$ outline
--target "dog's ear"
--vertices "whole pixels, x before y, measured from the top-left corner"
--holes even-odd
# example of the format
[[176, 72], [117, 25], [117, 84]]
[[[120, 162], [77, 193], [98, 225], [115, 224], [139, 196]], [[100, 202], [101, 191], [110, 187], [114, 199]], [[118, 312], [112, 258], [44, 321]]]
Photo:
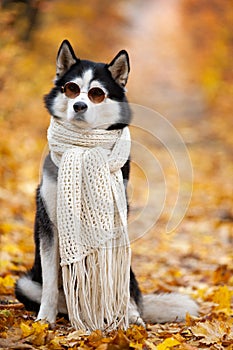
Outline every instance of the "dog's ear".
[[128, 75], [130, 70], [129, 58], [128, 54], [125, 50], [121, 50], [115, 57], [108, 66], [108, 70], [109, 70], [111, 74], [113, 79], [121, 86], [124, 87], [126, 84], [128, 79]]
[[56, 79], [60, 78], [69, 70], [71, 66], [79, 61], [80, 60], [76, 58], [74, 51], [71, 45], [68, 40], [64, 40], [61, 45], [58, 52], [57, 56], [56, 65]]

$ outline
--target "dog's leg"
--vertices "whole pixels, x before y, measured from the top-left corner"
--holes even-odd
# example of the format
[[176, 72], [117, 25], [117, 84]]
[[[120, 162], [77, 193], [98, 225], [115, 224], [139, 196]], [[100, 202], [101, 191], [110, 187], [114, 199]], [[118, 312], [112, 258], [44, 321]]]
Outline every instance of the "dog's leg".
[[[140, 289], [138, 283], [134, 274], [132, 268], [130, 268], [130, 299], [128, 313], [129, 320], [129, 324], [135, 324], [145, 326], [145, 324], [142, 318], [141, 319], [142, 309], [142, 297]], [[127, 197], [127, 186], [129, 177], [130, 167], [130, 159], [128, 159], [128, 160], [125, 164], [121, 169], [122, 172], [126, 195], [126, 199]], [[128, 199], [127, 202], [127, 207], [129, 211]]]
[[36, 320], [41, 320], [45, 319], [47, 321], [51, 324], [54, 324], [56, 319], [58, 304], [58, 281], [59, 263], [58, 240], [58, 235], [56, 227], [52, 223], [47, 213], [44, 201], [41, 195], [41, 191], [43, 194], [43, 190], [44, 182], [40, 189], [38, 189], [37, 194], [37, 208], [35, 228], [35, 234], [39, 236], [40, 256], [41, 260], [42, 276], [42, 292], [40, 309]]
[[145, 326], [145, 324], [142, 318], [141, 319], [142, 307], [142, 296], [135, 276], [131, 267], [130, 272], [130, 296], [129, 311], [128, 309], [129, 315], [129, 324], [135, 324]]
[[54, 324], [56, 320], [57, 311], [58, 307], [58, 273], [59, 267], [58, 244], [58, 237], [54, 233], [53, 240], [49, 242], [49, 247], [47, 242], [42, 238], [40, 246], [41, 257], [42, 273], [42, 293], [40, 309], [36, 320], [47, 320], [50, 324]]
[[129, 309], [129, 324], [133, 324], [140, 325], [145, 327], [145, 324], [143, 320], [140, 315], [138, 308], [133, 298], [130, 298]]

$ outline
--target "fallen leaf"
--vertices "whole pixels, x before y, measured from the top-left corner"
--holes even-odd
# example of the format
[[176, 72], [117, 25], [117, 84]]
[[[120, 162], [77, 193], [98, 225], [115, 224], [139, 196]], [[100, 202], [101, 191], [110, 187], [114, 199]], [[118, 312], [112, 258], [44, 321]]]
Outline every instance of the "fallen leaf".
[[25, 323], [21, 322], [20, 327], [22, 331], [22, 338], [28, 337], [30, 335], [34, 333], [34, 329], [32, 327]]
[[130, 327], [129, 327], [126, 332], [126, 335], [131, 341], [132, 339], [137, 342], [142, 343], [146, 338], [147, 340], [148, 334], [144, 327], [135, 325], [134, 325]]
[[233, 295], [233, 291], [231, 291], [225, 284], [224, 286], [220, 286], [213, 294], [212, 297], [212, 301], [217, 304], [219, 305], [215, 306], [215, 310], [224, 312], [229, 316], [233, 314], [233, 311], [231, 307], [231, 299]]
[[233, 274], [233, 269], [229, 269], [231, 268], [227, 265], [225, 264], [217, 267], [213, 274], [213, 282], [215, 285], [224, 283], [228, 283], [231, 278]]
[[180, 344], [180, 342], [173, 337], [165, 339], [162, 343], [161, 343], [157, 345], [157, 350], [168, 350], [174, 348], [172, 347]]
[[233, 339], [233, 331], [232, 327], [233, 323], [233, 319], [229, 322], [225, 322], [216, 320], [212, 320], [214, 321], [198, 322], [195, 326], [191, 327], [192, 334], [199, 338], [201, 337], [200, 342], [207, 345], [217, 344], [221, 344], [224, 340], [231, 339]]
[[[49, 327], [47, 323], [45, 323], [38, 321], [39, 322], [27, 323], [21, 322], [20, 326], [22, 333], [22, 338], [27, 338], [27, 340], [31, 342], [34, 345], [39, 345], [37, 346], [44, 345], [46, 341], [49, 334], [48, 331], [48, 327]], [[49, 339], [50, 342], [53, 339]]]
[[14, 287], [15, 283], [15, 278], [14, 278], [10, 275], [8, 275], [4, 277], [0, 277], [0, 294], [7, 295], [12, 294], [13, 292]]
[[116, 333], [115, 337], [114, 338], [111, 342], [111, 344], [114, 344], [123, 349], [128, 349], [129, 347], [130, 341], [129, 339], [122, 330], [118, 330]]
[[145, 343], [147, 347], [151, 350], [157, 350], [157, 348], [151, 341], [145, 340]]
[[69, 333], [69, 334], [66, 338], [68, 341], [73, 340], [80, 340], [81, 337], [89, 335], [87, 334], [88, 333], [83, 330], [76, 330], [76, 331]]
[[[10, 310], [6, 309], [2, 310], [0, 310], [0, 333], [5, 332], [8, 328], [12, 326], [14, 322], [14, 315]], [[2, 335], [1, 335], [2, 337], [4, 336]]]

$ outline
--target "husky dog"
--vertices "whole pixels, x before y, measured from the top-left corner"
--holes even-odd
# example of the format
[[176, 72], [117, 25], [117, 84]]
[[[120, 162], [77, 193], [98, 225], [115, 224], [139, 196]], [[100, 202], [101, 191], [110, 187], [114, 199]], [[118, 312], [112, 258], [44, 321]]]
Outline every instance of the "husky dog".
[[[109, 64], [97, 63], [77, 58], [69, 42], [65, 39], [61, 44], [57, 57], [55, 85], [45, 98], [45, 104], [52, 117], [64, 119], [79, 128], [86, 129], [101, 128], [110, 130], [123, 128], [129, 124], [131, 119], [131, 112], [125, 94], [125, 87], [130, 69], [128, 53], [124, 50], [120, 51]], [[42, 180], [37, 190], [36, 201], [37, 206], [34, 235], [35, 241], [35, 260], [32, 269], [17, 281], [15, 291], [17, 299], [25, 305], [26, 309], [38, 312], [37, 320], [44, 319], [51, 324], [55, 323], [57, 313], [68, 314], [62, 285], [61, 272], [59, 265], [59, 256], [56, 212], [57, 184], [58, 169], [48, 154], [44, 162]], [[142, 296], [135, 276], [131, 268], [130, 275], [130, 292], [129, 323], [134, 323], [144, 325], [144, 322], [154, 323], [158, 322], [183, 321], [187, 312], [197, 315], [197, 305], [187, 296], [174, 293], [168, 294]], [[126, 187], [129, 176], [130, 160], [121, 168], [125, 185]]]

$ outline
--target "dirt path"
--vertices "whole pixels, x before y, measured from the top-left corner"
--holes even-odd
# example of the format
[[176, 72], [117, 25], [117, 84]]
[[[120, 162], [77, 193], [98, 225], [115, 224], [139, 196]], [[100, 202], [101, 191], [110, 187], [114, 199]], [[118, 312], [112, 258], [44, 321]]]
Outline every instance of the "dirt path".
[[180, 0], [171, 0], [165, 1], [161, 0], [155, 1], [150, 0], [146, 2], [130, 3], [126, 4], [130, 25], [125, 34], [125, 43], [127, 48], [130, 53], [132, 65], [132, 70], [128, 88], [130, 99], [134, 102], [155, 109], [172, 121], [184, 118], [199, 117], [203, 110], [203, 99], [200, 87], [196, 86], [192, 80], [193, 73], [190, 69], [190, 56], [188, 40], [181, 23]]

